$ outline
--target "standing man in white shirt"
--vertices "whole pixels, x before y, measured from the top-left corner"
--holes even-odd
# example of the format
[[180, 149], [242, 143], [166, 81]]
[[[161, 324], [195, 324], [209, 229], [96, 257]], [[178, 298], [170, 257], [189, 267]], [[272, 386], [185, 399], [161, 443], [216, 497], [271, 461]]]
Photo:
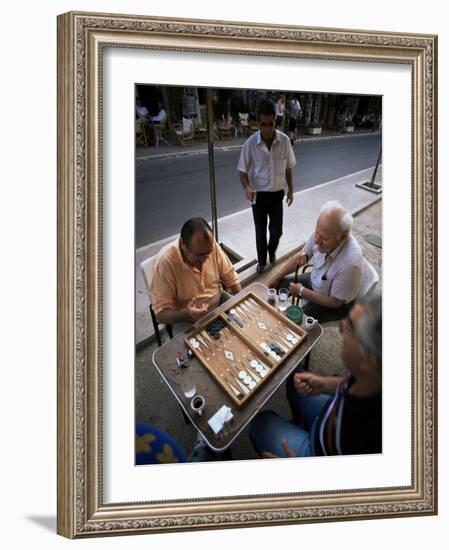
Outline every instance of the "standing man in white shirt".
[[[268, 252], [270, 263], [276, 263], [276, 252], [282, 232], [284, 187], [287, 183], [287, 205], [291, 205], [293, 201], [293, 188], [292, 169], [297, 163], [288, 136], [275, 129], [275, 106], [271, 101], [263, 99], [259, 103], [257, 109], [257, 119], [259, 127], [259, 131], [252, 135], [243, 145], [238, 165], [240, 180], [244, 190], [245, 197], [251, 201], [255, 226], [257, 254], [258, 258], [257, 272], [261, 273], [265, 270]], [[267, 223], [268, 219], [269, 239], [267, 243]]]

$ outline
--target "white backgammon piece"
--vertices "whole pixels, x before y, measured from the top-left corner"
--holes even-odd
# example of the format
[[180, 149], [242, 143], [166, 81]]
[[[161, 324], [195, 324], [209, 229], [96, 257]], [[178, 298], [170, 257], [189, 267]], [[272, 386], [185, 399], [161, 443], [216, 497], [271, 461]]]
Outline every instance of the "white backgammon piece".
[[248, 386], [250, 390], [253, 390], [256, 386], [256, 382], [253, 381], [249, 383]]
[[262, 369], [259, 374], [260, 374], [260, 375], [263, 379], [268, 373], [268, 371], [264, 369]]
[[249, 375], [248, 375], [244, 377], [243, 381], [246, 385], [250, 385], [253, 380]]
[[298, 339], [296, 338], [292, 338], [292, 342], [293, 344], [297, 344], [298, 343]]
[[250, 366], [253, 368], [257, 369], [258, 364], [257, 360], [254, 359], [250, 361]]
[[258, 362], [257, 365], [255, 368], [256, 372], [261, 373], [264, 369], [263, 370], [262, 364], [261, 366]]
[[286, 337], [289, 342], [292, 342], [294, 338], [289, 332]]
[[243, 370], [239, 372], [239, 375], [238, 375], [241, 380], [244, 380], [247, 375], [245, 371]]

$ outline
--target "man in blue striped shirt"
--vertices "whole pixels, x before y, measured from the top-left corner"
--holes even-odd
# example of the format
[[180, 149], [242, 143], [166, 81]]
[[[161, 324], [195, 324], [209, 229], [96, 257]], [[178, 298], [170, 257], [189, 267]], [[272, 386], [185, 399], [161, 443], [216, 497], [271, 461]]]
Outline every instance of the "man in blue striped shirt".
[[353, 306], [348, 317], [341, 322], [342, 345], [341, 356], [349, 375], [345, 377], [333, 376], [320, 376], [310, 372], [297, 372], [287, 381], [287, 395], [293, 416], [292, 422], [271, 411], [261, 412], [251, 424], [250, 437], [257, 452], [265, 458], [307, 456], [369, 454], [382, 453], [382, 304], [379, 296]]

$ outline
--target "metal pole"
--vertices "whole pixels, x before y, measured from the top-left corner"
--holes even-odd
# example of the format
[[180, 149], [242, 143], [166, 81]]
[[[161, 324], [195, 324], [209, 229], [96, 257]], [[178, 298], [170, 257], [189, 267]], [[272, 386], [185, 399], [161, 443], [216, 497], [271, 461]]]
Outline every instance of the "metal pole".
[[216, 195], [215, 172], [214, 156], [213, 135], [213, 102], [212, 89], [208, 88], [206, 90], [206, 103], [207, 125], [208, 150], [209, 164], [210, 187], [211, 201], [212, 225], [213, 233], [216, 240], [218, 243], [218, 234], [217, 211]]
[[374, 186], [374, 182], [377, 172], [381, 157], [382, 153], [382, 147], [381, 147], [374, 171], [372, 175], [371, 179], [368, 185], [371, 188], [375, 187]]

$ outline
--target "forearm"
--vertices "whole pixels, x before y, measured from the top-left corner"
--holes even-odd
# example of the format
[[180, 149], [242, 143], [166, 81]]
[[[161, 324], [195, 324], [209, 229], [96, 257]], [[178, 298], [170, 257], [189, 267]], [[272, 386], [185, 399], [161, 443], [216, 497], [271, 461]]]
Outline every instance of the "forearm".
[[320, 292], [309, 289], [302, 285], [302, 291], [300, 295], [303, 298], [323, 307], [335, 309], [341, 306], [344, 302], [333, 297]]
[[298, 265], [302, 266], [306, 264], [308, 258], [306, 254], [302, 252], [298, 253], [300, 254], [296, 254], [286, 261], [282, 268], [280, 270], [275, 272], [274, 277], [280, 280], [286, 276], [296, 271]]
[[244, 189], [250, 186], [249, 178], [247, 173], [239, 171], [239, 173], [240, 181]]
[[321, 380], [323, 383], [322, 393], [333, 395], [344, 378], [345, 377], [339, 376], [323, 376], [322, 375]]
[[289, 191], [293, 192], [293, 182], [292, 173], [292, 169], [287, 169], [286, 172], [286, 178], [288, 189]]
[[177, 309], [165, 309], [158, 313], [156, 316], [159, 323], [168, 324], [173, 324], [182, 321], [188, 321], [193, 320], [189, 318], [189, 317], [187, 308], [181, 308]]
[[296, 254], [291, 258], [289, 259], [278, 273], [276, 273], [280, 279], [296, 271], [296, 269], [298, 265], [301, 261], [302, 253], [300, 255]]
[[227, 290], [234, 295], [241, 291], [241, 286], [240, 282], [238, 282], [233, 285], [228, 287], [227, 286]]

